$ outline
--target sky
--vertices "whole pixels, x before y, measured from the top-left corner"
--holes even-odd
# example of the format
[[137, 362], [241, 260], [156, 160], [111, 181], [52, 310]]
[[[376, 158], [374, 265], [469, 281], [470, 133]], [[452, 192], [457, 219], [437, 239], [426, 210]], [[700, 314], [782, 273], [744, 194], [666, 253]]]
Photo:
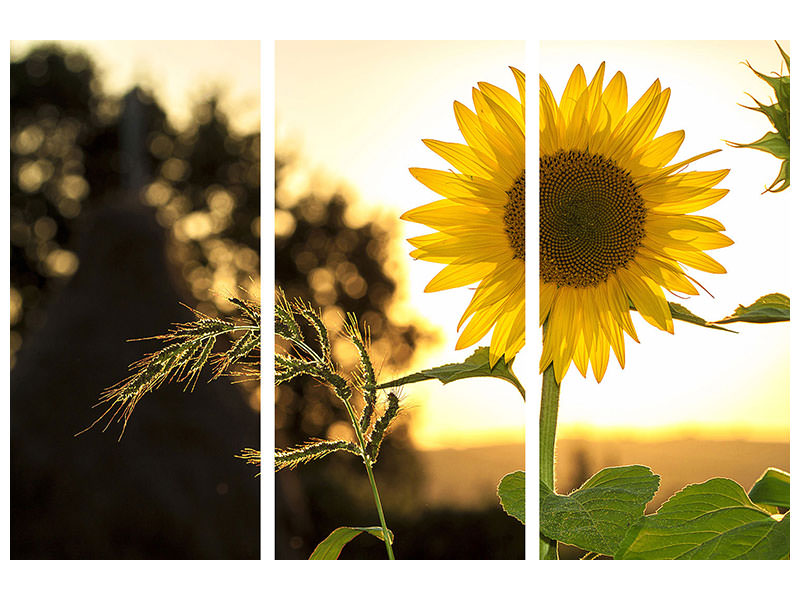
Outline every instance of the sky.
[[[422, 145], [421, 138], [462, 141], [451, 109], [454, 99], [471, 106], [471, 87], [485, 80], [517, 94], [509, 65], [525, 66], [525, 44], [521, 42], [278, 42], [275, 48], [275, 132], [278, 146], [295, 151], [304, 158], [304, 172], [292, 179], [294, 194], [316, 184], [347, 188], [359, 201], [350, 215], [354, 223], [378, 213], [392, 218], [438, 197], [408, 174], [408, 166], [448, 169], [449, 165]], [[731, 168], [722, 185], [732, 190], [724, 199], [703, 212], [722, 221], [735, 245], [711, 253], [729, 269], [725, 276], [692, 272], [714, 296], [678, 300], [702, 317], [719, 318], [771, 291], [789, 292], [787, 215], [791, 192], [761, 195], [778, 171], [778, 160], [761, 152], [728, 148], [721, 140], [754, 141], [766, 132], [767, 118], [737, 105], [751, 103], [745, 90], [764, 102], [771, 92], [741, 61], [748, 60], [763, 73], [780, 68], [780, 56], [772, 41], [716, 42], [541, 42], [538, 68], [528, 67], [528, 75], [540, 71], [558, 97], [574, 65], [581, 62], [590, 78], [602, 60], [606, 61], [606, 82], [618, 69], [626, 73], [630, 104], [657, 78], [673, 92], [660, 133], [684, 128], [687, 136], [677, 160], [717, 147], [724, 151], [696, 163], [695, 169]], [[739, 325], [734, 335], [677, 323], [674, 337], [634, 319], [642, 344], [626, 340], [628, 363], [623, 372], [613, 360], [601, 385], [571, 369], [563, 385], [559, 435], [589, 435], [613, 432], [642, 435], [688, 433], [764, 438], [788, 432], [788, 325]], [[87, 49], [100, 69], [105, 91], [120, 94], [137, 80], [151, 87], [176, 124], [185, 123], [192, 105], [217, 88], [227, 88], [225, 99], [235, 127], [245, 131], [259, 126], [259, 42], [66, 41], [67, 46]], [[513, 387], [499, 380], [472, 380], [443, 386], [435, 381], [406, 389], [413, 416], [413, 437], [425, 448], [524, 441], [524, 406]], [[416, 312], [442, 327], [443, 344], [418, 353], [410, 370], [464, 360], [473, 349], [455, 352], [456, 324], [472, 293], [466, 289], [426, 294], [422, 291], [439, 266], [409, 259], [406, 238], [430, 231], [424, 226], [401, 222], [400, 235], [393, 243], [402, 285], [394, 316], [403, 321]], [[539, 383], [533, 330], [526, 348], [518, 356], [515, 370], [535, 400]], [[30, 42], [11, 42], [12, 59], [29, 49]], [[265, 90], [271, 74], [265, 66]]]
[[[732, 169], [718, 187], [731, 189], [726, 197], [700, 213], [721, 220], [735, 245], [709, 253], [729, 271], [721, 276], [689, 270], [714, 296], [702, 295], [685, 300], [670, 298], [710, 321], [729, 315], [740, 304], [747, 305], [770, 291], [790, 294], [788, 217], [792, 191], [761, 195], [779, 171], [780, 161], [765, 152], [730, 148], [722, 141], [750, 142], [759, 139], [770, 127], [766, 117], [737, 104], [754, 105], [745, 90], [766, 105], [772, 89], [741, 63], [747, 59], [762, 74], [780, 70], [783, 61], [772, 40], [707, 42], [541, 42], [540, 47], [540, 71], [558, 99], [574, 66], [581, 63], [589, 80], [602, 61], [606, 61], [606, 84], [619, 69], [627, 77], [629, 106], [657, 79], [672, 92], [659, 134], [684, 129], [686, 136], [675, 162], [718, 147], [723, 151], [694, 163], [691, 170]], [[626, 366], [623, 372], [612, 357], [605, 379], [598, 385], [591, 374], [585, 381], [573, 366], [562, 384], [559, 418], [561, 436], [616, 432], [640, 436], [671, 435], [682, 433], [762, 439], [788, 439], [789, 415], [789, 324], [736, 324], [737, 335], [676, 322], [674, 336], [653, 328], [634, 315], [640, 345], [626, 337]], [[789, 42], [778, 40], [790, 55]]]
[[[249, 133], [260, 126], [260, 45], [259, 41], [145, 40], [58, 40], [59, 44], [66, 48], [83, 50], [90, 55], [99, 71], [104, 91], [111, 94], [123, 94], [135, 83], [151, 89], [162, 106], [168, 107], [168, 113], [174, 125], [181, 127], [190, 120], [192, 107], [216, 91], [222, 91], [221, 106], [230, 117], [232, 127], [240, 133]], [[41, 41], [11, 41], [11, 60], [20, 58]]]
[[[288, 183], [295, 195], [323, 182], [349, 190], [347, 195], [358, 199], [350, 215], [354, 222], [369, 220], [374, 213], [397, 219], [403, 212], [440, 198], [413, 178], [408, 167], [423, 167], [447, 170], [452, 167], [424, 146], [422, 138], [463, 142], [454, 117], [453, 103], [456, 99], [471, 107], [471, 90], [480, 80], [492, 83], [518, 96], [515, 80], [509, 66], [521, 67], [525, 59], [524, 42], [305, 42], [278, 42], [276, 46], [276, 149], [289, 149], [303, 158], [303, 170]], [[411, 434], [418, 447], [429, 448], [524, 442], [524, 402], [514, 387], [504, 381], [484, 378], [441, 384], [438, 380], [405, 387], [406, 402], [413, 413]], [[442, 345], [418, 350], [408, 372], [465, 360], [475, 347], [455, 352], [456, 326], [473, 293], [467, 288], [424, 294], [424, 287], [442, 266], [410, 259], [407, 238], [431, 232], [426, 226], [398, 221], [400, 235], [392, 244], [399, 270], [396, 275], [400, 288], [392, 316], [402, 321], [417, 313], [441, 327]], [[532, 362], [534, 353], [527, 347], [517, 357], [515, 371], [529, 390], [536, 386], [536, 373], [523, 366]], [[489, 344], [489, 336], [480, 345]]]
[[[363, 42], [280, 42], [276, 49], [276, 135], [305, 159], [305, 171], [293, 180], [294, 192], [299, 194], [311, 183], [347, 187], [361, 202], [349, 215], [354, 224], [369, 217], [373, 210], [393, 219], [412, 207], [436, 200], [436, 195], [413, 179], [407, 167], [450, 168], [423, 145], [420, 138], [460, 139], [451, 104], [456, 98], [471, 106], [471, 87], [483, 79], [517, 93], [510, 66], [524, 62], [523, 42], [429, 42], [369, 44], [368, 53]], [[186, 123], [193, 105], [217, 89], [226, 90], [221, 102], [236, 129], [244, 132], [259, 126], [260, 68], [258, 41], [120, 41], [84, 40], [58, 42], [63, 46], [88, 52], [98, 69], [104, 92], [119, 95], [137, 83], [150, 89], [176, 126]], [[413, 437], [424, 448], [524, 441], [524, 406], [515, 388], [501, 380], [474, 380], [442, 386], [439, 382], [422, 383], [406, 390], [407, 413], [413, 413]], [[464, 360], [474, 349], [455, 352], [456, 324], [471, 295], [467, 289], [428, 295], [421, 291], [438, 270], [437, 265], [409, 259], [406, 238], [429, 231], [420, 225], [403, 224], [400, 237], [393, 241], [402, 286], [393, 317], [410, 321], [416, 311], [442, 327], [443, 343], [417, 355], [411, 371]], [[11, 59], [19, 58], [39, 42], [12, 41]], [[535, 373], [518, 373], [523, 381], [528, 377], [535, 387]], [[265, 90], [269, 90], [270, 69], [264, 68]], [[380, 84], [366, 86], [366, 80]]]
[[[437, 197], [407, 173], [410, 166], [449, 169], [449, 165], [425, 148], [420, 138], [461, 141], [452, 111], [453, 99], [471, 106], [470, 91], [477, 81], [487, 81], [517, 93], [508, 66], [524, 64], [524, 44], [519, 42], [278, 42], [276, 46], [276, 145], [291, 148], [305, 158], [304, 175], [292, 181], [297, 193], [323, 180], [347, 188], [360, 199], [354, 218], [366, 219], [374, 211], [394, 216]], [[660, 134], [683, 128], [687, 135], [676, 161], [717, 147], [723, 151], [696, 163], [697, 170], [732, 169], [721, 186], [732, 190], [723, 200], [701, 213], [721, 219], [735, 245], [711, 253], [729, 270], [725, 276], [691, 272], [713, 295], [676, 300], [709, 320], [718, 319], [770, 292], [789, 292], [787, 215], [791, 192], [761, 195], [777, 173], [780, 161], [762, 152], [728, 148], [722, 140], [749, 142], [761, 137], [769, 124], [764, 116], [737, 106], [750, 103], [746, 90], [765, 103], [771, 89], [741, 63], [746, 59], [763, 72], [780, 69], [780, 54], [772, 41], [712, 42], [541, 42], [538, 67], [558, 97], [575, 65], [581, 62], [590, 78], [604, 59], [608, 81], [618, 69], [627, 76], [630, 105], [658, 78], [673, 91]], [[641, 344], [626, 338], [627, 364], [624, 372], [613, 359], [601, 384], [582, 378], [573, 366], [563, 382], [559, 436], [663, 436], [690, 435], [788, 440], [788, 325], [739, 325], [737, 334], [714, 331], [676, 322], [674, 336], [655, 329], [634, 315]], [[413, 435], [423, 448], [522, 440], [524, 411], [517, 396], [501, 382], [472, 380], [443, 386], [435, 382], [409, 390], [416, 400]], [[445, 337], [442, 346], [418, 353], [416, 365], [422, 368], [463, 359], [470, 351], [455, 352], [456, 324], [471, 292], [465, 289], [425, 294], [421, 290], [440, 267], [407, 259], [399, 276], [409, 283], [399, 304], [414, 309], [442, 326]], [[529, 332], [528, 345], [516, 359], [516, 370], [532, 397], [538, 398], [537, 353], [532, 350], [535, 332]], [[422, 226], [405, 223], [395, 249], [401, 256], [411, 248], [403, 239], [430, 231]]]

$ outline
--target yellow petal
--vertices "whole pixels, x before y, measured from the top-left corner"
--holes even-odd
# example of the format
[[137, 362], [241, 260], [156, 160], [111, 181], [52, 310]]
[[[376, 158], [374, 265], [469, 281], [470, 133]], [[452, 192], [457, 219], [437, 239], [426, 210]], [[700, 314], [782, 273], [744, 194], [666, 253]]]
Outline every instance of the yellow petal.
[[480, 280], [493, 270], [495, 265], [488, 263], [473, 263], [466, 265], [454, 264], [450, 264], [440, 271], [428, 284], [423, 291], [427, 292], [433, 292], [460, 287], [474, 283]]
[[456, 101], [454, 104], [454, 110], [458, 126], [461, 133], [468, 145], [497, 161], [497, 157], [486, 138], [477, 115], [461, 103]]
[[512, 66], [511, 69], [514, 75], [517, 84], [520, 100], [522, 106], [523, 116], [524, 120], [525, 108], [525, 75], [518, 69]]
[[574, 69], [569, 79], [561, 98], [559, 105], [559, 110], [566, 121], [570, 120], [578, 98], [586, 88], [586, 81], [584, 72], [581, 66], [577, 65]]
[[442, 142], [428, 139], [422, 139], [423, 143], [430, 149], [443, 158], [464, 174], [489, 179], [493, 176], [490, 169], [494, 162], [484, 155], [480, 155], [473, 149], [469, 146], [462, 144]]
[[473, 196], [478, 197], [498, 206], [504, 206], [508, 199], [505, 191], [492, 182], [487, 180], [456, 173], [424, 168], [410, 168], [409, 170], [415, 178], [435, 192], [446, 197], [464, 197]]
[[592, 347], [590, 351], [590, 357], [593, 371], [596, 381], [600, 383], [606, 371], [609, 359], [609, 342], [605, 337], [597, 336], [593, 340]]
[[661, 136], [655, 139], [643, 148], [642, 154], [640, 154], [637, 167], [631, 170], [631, 174], [634, 176], [662, 167], [672, 160], [684, 141], [685, 135], [683, 131], [675, 131]]
[[479, 82], [479, 88], [485, 96], [501, 107], [503, 111], [510, 115], [519, 129], [524, 133], [525, 125], [523, 108], [520, 102], [505, 90], [486, 82]]
[[660, 288], [652, 283], [650, 279], [642, 274], [634, 263], [629, 263], [626, 267], [619, 269], [616, 273], [626, 293], [641, 316], [651, 324], [663, 330], [668, 331], [672, 330], [671, 316], [668, 305]]
[[609, 124], [612, 129], [619, 123], [626, 113], [627, 107], [627, 89], [626, 80], [623, 74], [618, 71], [608, 84], [603, 94], [603, 102], [609, 113], [610, 120]]

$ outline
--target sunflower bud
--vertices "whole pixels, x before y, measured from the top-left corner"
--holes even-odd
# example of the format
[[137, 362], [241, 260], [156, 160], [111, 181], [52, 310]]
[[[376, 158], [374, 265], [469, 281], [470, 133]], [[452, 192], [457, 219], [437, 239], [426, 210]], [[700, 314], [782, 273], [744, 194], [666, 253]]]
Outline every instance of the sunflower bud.
[[[779, 173], [775, 180], [765, 191], [779, 192], [789, 188], [790, 181], [790, 78], [788, 74], [775, 77], [765, 75], [755, 70], [748, 62], [747, 66], [760, 78], [773, 88], [777, 101], [769, 105], [763, 104], [749, 94], [748, 95], [758, 105], [754, 107], [741, 105], [745, 108], [763, 113], [769, 120], [776, 131], [769, 131], [757, 141], [747, 144], [727, 142], [731, 146], [738, 148], [748, 148], [760, 150], [771, 154], [782, 161]], [[787, 72], [791, 69], [789, 57], [777, 43], [779, 50], [786, 64]]]

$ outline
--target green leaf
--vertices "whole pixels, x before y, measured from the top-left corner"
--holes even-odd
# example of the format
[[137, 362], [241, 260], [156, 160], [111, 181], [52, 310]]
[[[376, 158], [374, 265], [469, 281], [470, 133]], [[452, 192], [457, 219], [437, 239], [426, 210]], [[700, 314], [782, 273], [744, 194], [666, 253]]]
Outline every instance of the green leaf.
[[749, 498], [755, 503], [779, 507], [788, 509], [790, 506], [790, 474], [775, 468], [768, 468], [753, 486], [748, 494]]
[[546, 537], [605, 555], [614, 555], [629, 528], [641, 518], [646, 505], [653, 497], [658, 487], [660, 478], [647, 467], [639, 465], [605, 468], [593, 476], [578, 489], [567, 496], [558, 495], [540, 481], [540, 531]]
[[[787, 189], [790, 185], [790, 169], [789, 165], [790, 153], [789, 141], [790, 137], [790, 75], [781, 75], [774, 73], [777, 77], [767, 76], [757, 71], [747, 62], [747, 66], [761, 79], [766, 82], [773, 88], [777, 100], [776, 104], [766, 105], [751, 97], [756, 103], [756, 107], [744, 107], [765, 114], [778, 132], [768, 132], [758, 141], [749, 144], [727, 143], [732, 146], [739, 148], [751, 148], [767, 152], [783, 160], [777, 177], [765, 191], [776, 193]], [[776, 42], [781, 55], [789, 71], [789, 57]]]
[[525, 471], [517, 471], [505, 475], [499, 483], [497, 493], [503, 508], [509, 515], [517, 519], [524, 524], [525, 522]]
[[455, 363], [429, 369], [378, 385], [377, 389], [389, 388], [428, 380], [437, 379], [445, 384], [462, 379], [476, 377], [496, 377], [507, 381], [513, 384], [525, 399], [525, 390], [511, 369], [513, 359], [507, 364], [502, 356], [493, 367], [489, 366], [489, 347], [480, 347], [462, 363]]
[[681, 321], [698, 325], [709, 328], [716, 329], [736, 333], [735, 331], [719, 326], [705, 320], [689, 311], [688, 309], [681, 305], [673, 302], [668, 302], [672, 318]]
[[790, 58], [789, 56], [782, 48], [776, 41], [776, 42], [775, 42], [778, 47], [783, 59], [785, 62], [787, 66], [787, 70], [790, 69]]
[[775, 77], [765, 75], [755, 70], [749, 63], [745, 63], [753, 72], [756, 75], [771, 86], [775, 92], [777, 100], [780, 104], [788, 109], [790, 105], [790, 78], [788, 75]]
[[781, 559], [789, 556], [789, 514], [784, 515], [782, 519], [774, 518], [756, 506], [737, 482], [723, 478], [715, 478], [704, 483], [689, 485], [674, 495], [653, 515], [646, 516], [630, 529], [615, 555], [615, 559]]
[[[369, 533], [381, 540], [384, 540], [382, 527], [339, 527], [332, 532], [329, 536], [318, 545], [309, 558], [309, 560], [337, 560], [343, 547], [350, 541], [363, 532]], [[393, 543], [393, 535], [390, 530], [390, 543]]]
[[771, 105], [765, 105], [760, 102], [752, 95], [748, 94], [757, 105], [756, 107], [744, 106], [742, 107], [762, 113], [769, 119], [773, 126], [781, 136], [788, 144], [789, 132], [789, 116], [780, 104], [776, 103]]
[[752, 304], [746, 307], [741, 305], [735, 310], [733, 314], [715, 322], [718, 323], [730, 323], [739, 321], [743, 322], [758, 323], [768, 323], [790, 321], [790, 300], [788, 296], [780, 293], [772, 293], [763, 296], [758, 299]]
[[790, 186], [790, 160], [788, 159], [782, 161], [780, 170], [778, 175], [774, 181], [766, 190], [775, 193], [780, 192], [786, 189]]
[[[700, 317], [694, 314], [682, 305], [674, 302], [668, 302], [671, 315], [673, 319], [709, 328], [736, 333], [738, 332], [719, 326]], [[637, 310], [633, 302], [629, 300], [629, 308], [632, 310]]]
[[748, 144], [743, 144], [728, 142], [731, 146], [738, 148], [747, 148], [760, 150], [769, 153], [778, 158], [783, 159], [788, 159], [790, 151], [789, 144], [780, 133], [769, 131], [763, 137], [756, 141]]

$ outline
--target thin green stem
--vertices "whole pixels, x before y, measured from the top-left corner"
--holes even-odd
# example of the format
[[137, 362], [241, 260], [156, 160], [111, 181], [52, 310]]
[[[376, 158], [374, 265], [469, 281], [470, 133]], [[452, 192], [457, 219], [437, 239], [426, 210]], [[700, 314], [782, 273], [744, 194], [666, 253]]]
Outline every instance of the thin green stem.
[[389, 535], [389, 531], [386, 523], [376, 483], [373, 475], [371, 459], [365, 455], [364, 458], [364, 462], [371, 486], [383, 533], [384, 540], [389, 560], [395, 560]]
[[[540, 412], [539, 446], [540, 476], [541, 481], [551, 489], [555, 491], [554, 480], [555, 446], [560, 387], [556, 380], [552, 362], [543, 373], [542, 394]], [[545, 560], [558, 560], [557, 542], [549, 539], [540, 534], [540, 547], [539, 558]]]
[[372, 490], [383, 533], [383, 536], [389, 560], [395, 560], [389, 535], [389, 531], [385, 519], [377, 487], [372, 470], [372, 463], [368, 453], [367, 446], [363, 433], [360, 428], [358, 419], [353, 408], [348, 399], [342, 398], [351, 420], [354, 429]]

